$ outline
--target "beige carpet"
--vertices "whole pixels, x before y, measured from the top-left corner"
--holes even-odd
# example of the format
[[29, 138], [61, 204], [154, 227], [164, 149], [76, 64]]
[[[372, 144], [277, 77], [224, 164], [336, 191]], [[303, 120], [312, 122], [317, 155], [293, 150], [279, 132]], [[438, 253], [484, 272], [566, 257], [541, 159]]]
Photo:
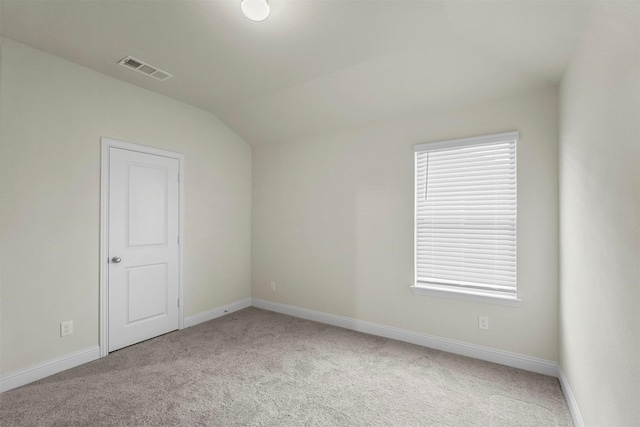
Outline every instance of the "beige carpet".
[[1, 426], [24, 425], [71, 425], [84, 426], [107, 425], [189, 425], [233, 426], [240, 425], [284, 426], [321, 425], [344, 426], [572, 426], [569, 412], [557, 379], [506, 367], [252, 308], [248, 308], [221, 318], [144, 342], [113, 353], [107, 357], [0, 395], [0, 422]]

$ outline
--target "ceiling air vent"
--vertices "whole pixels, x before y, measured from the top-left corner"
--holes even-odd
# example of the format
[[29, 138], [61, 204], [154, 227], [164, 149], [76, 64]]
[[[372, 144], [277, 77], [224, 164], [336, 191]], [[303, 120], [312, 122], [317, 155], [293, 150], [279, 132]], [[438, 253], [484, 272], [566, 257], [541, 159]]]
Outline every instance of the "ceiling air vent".
[[148, 76], [150, 76], [161, 81], [164, 81], [174, 76], [167, 72], [158, 69], [142, 61], [129, 56], [119, 61], [119, 64], [125, 67], [139, 72]]

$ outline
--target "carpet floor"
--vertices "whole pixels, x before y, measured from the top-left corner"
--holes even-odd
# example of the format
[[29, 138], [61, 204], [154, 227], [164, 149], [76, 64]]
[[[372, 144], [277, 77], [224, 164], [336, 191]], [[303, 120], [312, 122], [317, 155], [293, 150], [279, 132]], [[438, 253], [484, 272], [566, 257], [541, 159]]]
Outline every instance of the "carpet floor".
[[0, 395], [0, 425], [5, 426], [39, 425], [82, 426], [139, 426], [162, 425], [209, 426], [372, 426], [572, 426], [571, 417], [557, 379], [533, 373], [253, 308], [247, 309], [114, 352], [108, 356]]

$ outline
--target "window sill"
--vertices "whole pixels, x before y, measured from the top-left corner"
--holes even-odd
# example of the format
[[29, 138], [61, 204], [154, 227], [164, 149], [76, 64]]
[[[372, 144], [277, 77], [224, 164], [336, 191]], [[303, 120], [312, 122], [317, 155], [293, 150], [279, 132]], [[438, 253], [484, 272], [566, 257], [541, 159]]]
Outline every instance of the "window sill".
[[410, 287], [412, 292], [415, 294], [432, 296], [442, 298], [454, 299], [485, 303], [517, 307], [521, 304], [521, 299], [510, 297], [505, 297], [486, 295], [469, 292], [460, 292], [453, 290], [447, 290], [437, 289], [422, 285], [418, 286], [414, 285]]

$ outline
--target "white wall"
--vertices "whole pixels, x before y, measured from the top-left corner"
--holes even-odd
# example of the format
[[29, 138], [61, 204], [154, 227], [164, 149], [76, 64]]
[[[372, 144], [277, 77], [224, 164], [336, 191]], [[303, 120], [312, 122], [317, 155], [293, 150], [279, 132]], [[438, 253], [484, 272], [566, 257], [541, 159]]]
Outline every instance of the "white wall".
[[[359, 129], [311, 137], [291, 142], [253, 147], [252, 297], [268, 300], [556, 361], [558, 357], [558, 128], [557, 89], [553, 87], [534, 93], [434, 114], [424, 114]], [[521, 131], [518, 153], [518, 284], [522, 305], [518, 308], [416, 295], [410, 292], [413, 276], [413, 144], [508, 131]], [[490, 331], [480, 331], [476, 326], [479, 313], [490, 317]], [[276, 293], [269, 292], [269, 281], [276, 281]]]
[[[2, 43], [1, 90], [0, 201], [1, 371], [5, 373], [98, 344], [98, 329], [100, 177], [100, 136], [184, 153], [186, 157], [185, 280], [185, 315], [191, 315], [250, 296], [251, 151], [249, 146], [210, 113], [122, 82], [3, 38]], [[75, 334], [64, 338], [59, 337], [59, 321], [74, 320]]]
[[599, 4], [595, 7], [583, 41], [561, 85], [560, 181], [561, 205], [561, 276], [560, 309], [561, 365], [572, 388], [586, 426], [640, 426], [640, 107], [640, 2]]

